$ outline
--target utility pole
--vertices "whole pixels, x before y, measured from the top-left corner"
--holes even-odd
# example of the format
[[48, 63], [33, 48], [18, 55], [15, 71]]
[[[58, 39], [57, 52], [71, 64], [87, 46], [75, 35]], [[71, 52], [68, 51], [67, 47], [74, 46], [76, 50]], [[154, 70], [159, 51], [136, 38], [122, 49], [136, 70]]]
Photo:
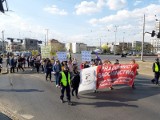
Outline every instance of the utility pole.
[[100, 39], [100, 49], [101, 47], [101, 37]]
[[123, 41], [122, 52], [124, 51], [124, 36], [125, 32], [123, 32]]
[[48, 33], [49, 29], [45, 29], [47, 33], [46, 36], [46, 40], [48, 46]]
[[4, 54], [5, 49], [4, 51], [4, 29], [2, 32], [2, 51]]
[[45, 35], [45, 47], [46, 45], [46, 33]]
[[144, 45], [144, 41], [145, 31], [145, 15], [144, 13], [144, 17], [143, 28], [143, 36], [141, 48], [141, 61], [145, 61], [143, 59]]
[[117, 27], [119, 27], [115, 25], [115, 37], [114, 50], [114, 56], [116, 53], [116, 41], [117, 37], [116, 39], [117, 35]]

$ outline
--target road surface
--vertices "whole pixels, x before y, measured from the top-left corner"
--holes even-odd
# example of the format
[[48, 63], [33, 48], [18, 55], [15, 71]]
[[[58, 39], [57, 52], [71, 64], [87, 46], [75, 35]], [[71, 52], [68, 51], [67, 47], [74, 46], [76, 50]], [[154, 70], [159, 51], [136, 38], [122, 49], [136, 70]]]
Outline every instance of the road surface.
[[[61, 103], [59, 99], [60, 93], [60, 89], [56, 88], [54, 82], [52, 83], [45, 81], [45, 77], [44, 74], [39, 74], [32, 72], [29, 69], [24, 72], [17, 73], [8, 75], [0, 75], [0, 103], [6, 106], [14, 113], [26, 119], [31, 120], [91, 120], [143, 120], [141, 119], [150, 120], [159, 120], [160, 116], [159, 112], [160, 110], [159, 104], [160, 98], [160, 86], [153, 85], [150, 81], [151, 77], [139, 75], [135, 78], [136, 84], [136, 89], [134, 90], [129, 87], [124, 85], [118, 86], [114, 86], [114, 90], [107, 89], [94, 94], [93, 91], [89, 91], [80, 93], [80, 99], [72, 98], [73, 104], [75, 105], [71, 106], [66, 103]], [[10, 83], [14, 83], [12, 87]]]

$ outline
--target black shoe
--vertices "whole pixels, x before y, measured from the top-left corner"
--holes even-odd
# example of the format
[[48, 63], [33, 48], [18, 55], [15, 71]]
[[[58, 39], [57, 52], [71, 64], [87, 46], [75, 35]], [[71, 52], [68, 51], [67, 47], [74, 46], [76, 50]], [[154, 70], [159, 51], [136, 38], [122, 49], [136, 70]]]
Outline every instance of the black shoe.
[[113, 90], [115, 88], [111, 87], [110, 86], [110, 90]]
[[64, 100], [61, 99], [61, 103], [64, 103]]
[[68, 105], [73, 105], [73, 103], [69, 101], [68, 100]]
[[154, 81], [155, 82], [153, 78], [151, 81], [154, 85]]
[[72, 91], [72, 96], [74, 96], [74, 93]]
[[135, 85], [132, 85], [132, 89], [136, 89]]

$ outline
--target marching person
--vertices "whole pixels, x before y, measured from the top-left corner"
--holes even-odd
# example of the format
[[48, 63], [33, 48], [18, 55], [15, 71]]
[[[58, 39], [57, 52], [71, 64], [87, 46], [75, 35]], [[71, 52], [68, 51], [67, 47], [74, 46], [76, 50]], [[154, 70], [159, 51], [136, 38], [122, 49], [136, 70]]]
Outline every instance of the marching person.
[[13, 55], [10, 61], [10, 65], [11, 69], [10, 67], [10, 73], [15, 73], [15, 60]]
[[0, 56], [0, 72], [1, 74], [2, 68], [3, 58]]
[[61, 69], [62, 71], [61, 66], [59, 60], [56, 60], [54, 65], [53, 66], [53, 72], [55, 76], [56, 82], [56, 87], [60, 86], [57, 84], [59, 84], [59, 80]]
[[49, 75], [49, 77], [51, 82], [52, 82], [51, 79], [52, 66], [51, 61], [49, 60], [47, 60], [46, 69], [45, 67], [46, 71], [46, 81], [49, 81], [47, 79]]
[[23, 58], [22, 60], [21, 56], [19, 56], [17, 62], [18, 60], [18, 64], [17, 71], [18, 73], [18, 69], [22, 69], [24, 72], [24, 69], [22, 65], [23, 65]]
[[[134, 64], [135, 65], [137, 69], [139, 69], [139, 65], [136, 63], [135, 59], [132, 59], [130, 64]], [[132, 88], [135, 89], [135, 84], [133, 82]], [[136, 71], [136, 75], [138, 75], [138, 71]]]
[[159, 85], [159, 82], [160, 70], [159, 58], [156, 58], [154, 63], [153, 64], [152, 69], [154, 73], [154, 79], [151, 80], [151, 82], [157, 84], [155, 85]]
[[72, 92], [72, 96], [74, 96], [74, 92], [75, 90], [76, 98], [79, 99], [78, 92], [78, 90], [80, 82], [80, 74], [76, 65], [73, 69], [73, 75], [71, 81]]
[[67, 66], [64, 66], [64, 68], [62, 72], [60, 74], [59, 80], [59, 84], [61, 87], [61, 94], [60, 99], [62, 103], [64, 103], [64, 99], [63, 101], [64, 96], [64, 92], [66, 91], [67, 101], [68, 101], [68, 105], [72, 105], [70, 93], [70, 86], [71, 78], [69, 70]]

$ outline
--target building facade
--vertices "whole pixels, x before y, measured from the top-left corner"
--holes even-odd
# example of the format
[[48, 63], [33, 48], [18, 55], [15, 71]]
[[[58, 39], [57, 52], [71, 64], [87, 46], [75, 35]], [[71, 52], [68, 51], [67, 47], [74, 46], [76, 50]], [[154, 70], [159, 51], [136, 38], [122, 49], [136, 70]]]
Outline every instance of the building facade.
[[6, 47], [8, 44], [8, 42], [4, 41], [5, 42], [1, 41], [0, 42], [0, 52], [5, 52], [6, 51]]
[[153, 47], [152, 52], [155, 53], [159, 52], [160, 50], [160, 39], [156, 38], [152, 39], [151, 40], [151, 44]]
[[24, 49], [24, 47], [21, 42], [12, 42], [6, 45], [6, 51], [10, 52], [23, 51]]
[[72, 43], [72, 52], [75, 53], [81, 53], [81, 51], [83, 51], [87, 50], [87, 44], [81, 43]]
[[29, 51], [35, 50], [39, 50], [39, 47], [38, 40], [36, 39], [25, 38], [24, 41], [23, 46], [24, 44], [24, 50]]

